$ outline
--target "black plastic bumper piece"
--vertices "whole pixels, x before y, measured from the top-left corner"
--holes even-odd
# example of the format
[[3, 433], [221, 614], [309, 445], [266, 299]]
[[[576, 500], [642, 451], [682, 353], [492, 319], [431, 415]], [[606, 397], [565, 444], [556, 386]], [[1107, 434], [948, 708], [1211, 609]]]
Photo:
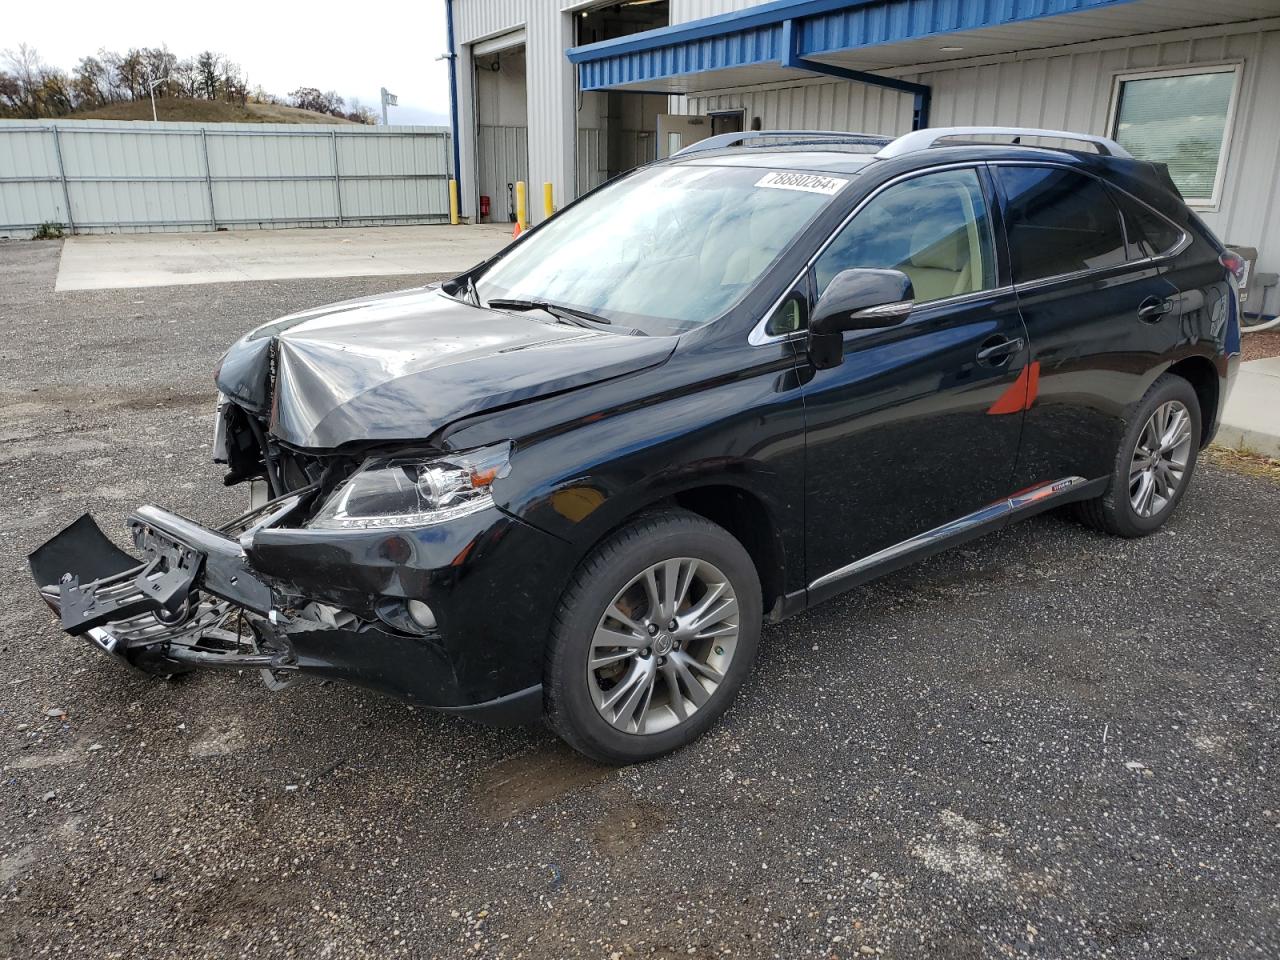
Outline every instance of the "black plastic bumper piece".
[[471, 720], [493, 726], [503, 727], [533, 724], [541, 718], [543, 709], [543, 688], [541, 683], [508, 695], [484, 702], [458, 707], [436, 707], [438, 711], [465, 717]]
[[248, 570], [239, 542], [175, 514], [146, 505], [128, 519], [128, 529], [143, 558], [138, 560], [113, 545], [87, 513], [29, 556], [32, 575], [44, 593], [56, 587], [62, 628], [73, 635], [149, 612], [177, 615], [196, 588], [265, 616], [273, 607], [272, 589]]
[[113, 621], [119, 621], [154, 611], [176, 612], [186, 602], [201, 568], [202, 556], [195, 551], [174, 543], [164, 550], [155, 549], [141, 562], [118, 549], [101, 531], [89, 515], [83, 516], [28, 557], [33, 576], [42, 588], [57, 587], [59, 596], [57, 605], [64, 630], [76, 635]]
[[178, 515], [151, 505], [141, 506], [129, 517], [127, 524], [135, 544], [149, 560], [158, 557], [173, 559], [188, 550], [197, 551], [203, 558], [203, 574], [200, 579], [200, 589], [264, 616], [272, 610], [274, 597], [271, 587], [252, 573], [238, 541]]

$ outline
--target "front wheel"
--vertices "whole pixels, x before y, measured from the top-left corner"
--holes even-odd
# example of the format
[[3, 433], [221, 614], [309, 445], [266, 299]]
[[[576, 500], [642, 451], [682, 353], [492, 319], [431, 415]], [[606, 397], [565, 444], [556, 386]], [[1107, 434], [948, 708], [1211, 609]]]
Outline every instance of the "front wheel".
[[642, 517], [609, 536], [578, 567], [559, 606], [548, 648], [544, 688], [546, 714], [551, 727], [576, 750], [605, 763], [632, 763], [654, 758], [697, 739], [726, 710], [752, 667], [761, 628], [761, 592], [755, 568], [746, 550], [731, 534], [704, 518], [680, 509]]
[[1118, 450], [1110, 483], [1102, 497], [1078, 504], [1079, 516], [1094, 528], [1123, 537], [1141, 537], [1159, 529], [1169, 518], [1185, 493], [1195, 468], [1201, 431], [1201, 413], [1197, 395], [1189, 382], [1175, 375], [1165, 374], [1156, 380], [1138, 404]]

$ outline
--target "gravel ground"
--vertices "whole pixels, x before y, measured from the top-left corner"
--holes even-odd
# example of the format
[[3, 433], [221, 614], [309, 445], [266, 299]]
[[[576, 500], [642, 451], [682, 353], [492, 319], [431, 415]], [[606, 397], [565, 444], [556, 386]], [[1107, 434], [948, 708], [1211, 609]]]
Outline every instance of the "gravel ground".
[[1245, 334], [1242, 339], [1242, 361], [1246, 362], [1258, 359], [1280, 356], [1280, 328], [1270, 330], [1260, 331]]
[[272, 695], [254, 677], [211, 674], [168, 683], [133, 674], [57, 628], [28, 583], [23, 556], [85, 508], [114, 534], [137, 501], [155, 501], [210, 522], [237, 512], [241, 498], [207, 461], [213, 394], [209, 372], [223, 346], [247, 328], [291, 309], [409, 284], [412, 278], [298, 281], [54, 295], [57, 244], [0, 244], [0, 459], [4, 480], [0, 590], [9, 610], [0, 644], [0, 955], [20, 957], [778, 957], [1276, 957], [1280, 951], [1280, 790], [1277, 786], [1280, 485], [1206, 466], [1168, 530], [1136, 543], [1105, 538], [1055, 516], [1039, 518], [846, 595], [765, 633], [760, 661], [737, 706], [702, 742], [660, 762], [617, 771], [581, 761], [541, 729], [490, 730], [338, 685], [303, 684]]

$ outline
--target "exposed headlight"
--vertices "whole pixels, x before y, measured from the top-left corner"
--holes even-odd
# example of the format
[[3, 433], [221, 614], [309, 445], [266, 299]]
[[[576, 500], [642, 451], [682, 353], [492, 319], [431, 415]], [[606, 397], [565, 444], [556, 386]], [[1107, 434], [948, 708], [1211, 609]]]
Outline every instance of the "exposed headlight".
[[329, 497], [308, 526], [320, 529], [363, 529], [389, 527], [420, 527], [444, 522], [490, 507], [493, 501], [490, 485], [508, 471], [510, 443], [505, 442], [497, 445], [431, 459], [408, 457], [373, 458], [367, 461]]

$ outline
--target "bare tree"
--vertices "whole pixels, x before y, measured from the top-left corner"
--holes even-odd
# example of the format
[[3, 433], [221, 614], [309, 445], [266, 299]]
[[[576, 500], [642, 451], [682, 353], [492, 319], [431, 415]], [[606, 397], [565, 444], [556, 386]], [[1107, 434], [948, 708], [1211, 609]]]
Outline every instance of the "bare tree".
[[40, 105], [39, 94], [44, 67], [35, 48], [21, 42], [16, 50], [11, 49], [5, 50], [3, 56], [8, 65], [8, 73], [17, 85], [16, 111], [19, 116], [30, 118], [38, 118]]
[[0, 116], [13, 117], [20, 116], [23, 103], [22, 88], [17, 79], [8, 72], [0, 71]]
[[[154, 96], [217, 100], [243, 106], [251, 99], [261, 103], [282, 103], [282, 99], [256, 86], [252, 91], [241, 66], [210, 50], [180, 61], [167, 47], [131, 48], [123, 53], [104, 49], [80, 59], [70, 74], [44, 64], [34, 48], [24, 43], [0, 53], [0, 116], [24, 117], [59, 116], [123, 100], [146, 100], [150, 93], [149, 84], [159, 79]], [[335, 91], [302, 86], [289, 94], [289, 102], [304, 109], [365, 123], [375, 122], [373, 113], [353, 97], [349, 109]]]
[[99, 59], [91, 55], [82, 58], [72, 72], [71, 88], [76, 107], [82, 109], [98, 107], [110, 101], [112, 88], [109, 68]]

